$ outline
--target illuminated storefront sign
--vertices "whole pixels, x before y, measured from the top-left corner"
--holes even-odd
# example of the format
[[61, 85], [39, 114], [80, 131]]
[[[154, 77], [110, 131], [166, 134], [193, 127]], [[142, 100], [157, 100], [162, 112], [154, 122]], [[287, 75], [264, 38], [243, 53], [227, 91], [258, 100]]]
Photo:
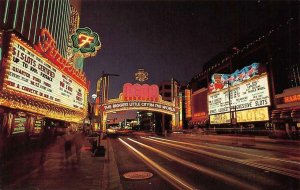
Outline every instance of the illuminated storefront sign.
[[[264, 108], [259, 108], [247, 110], [239, 111], [236, 112], [237, 117], [237, 121], [238, 123], [249, 122], [264, 121], [268, 121], [269, 119], [269, 114], [268, 107], [262, 107]], [[230, 113], [224, 113], [222, 114], [210, 115], [210, 124], [221, 124], [230, 123]]]
[[284, 103], [285, 103], [300, 102], [300, 94], [295, 94], [297, 95], [288, 96], [284, 97]]
[[191, 101], [191, 90], [187, 89], [185, 89], [185, 105], [186, 111], [185, 109], [186, 113], [186, 118], [191, 118], [192, 116]]
[[176, 111], [175, 107], [155, 102], [139, 101], [126, 101], [122, 102], [108, 104], [104, 104], [102, 107], [102, 109], [106, 112], [112, 112], [117, 110], [136, 109], [151, 110], [155, 110], [155, 109], [159, 111], [166, 112], [166, 111], [169, 112], [175, 113]]
[[26, 119], [26, 115], [22, 113], [18, 113], [20, 114], [15, 115], [14, 121], [13, 123], [12, 134], [24, 133], [25, 131]]
[[195, 113], [192, 115], [196, 118], [207, 118], [207, 113], [205, 112], [198, 112], [196, 113]]
[[236, 108], [236, 110], [242, 110], [254, 108], [259, 107], [270, 106], [270, 101], [269, 88], [267, 74], [263, 73], [262, 75], [254, 77], [252, 79], [245, 81], [238, 85], [233, 86], [228, 89], [223, 90], [213, 93], [208, 94], [208, 105], [209, 115], [213, 114], [229, 112], [229, 100], [228, 93], [230, 90], [230, 106]]
[[50, 102], [65, 107], [73, 109], [84, 109], [86, 102], [86, 97], [85, 99], [86, 89], [82, 85], [59, 69], [57, 66], [40, 56], [31, 48], [15, 37], [13, 37], [11, 43], [10, 52], [12, 55], [8, 61], [4, 83], [6, 88], [15, 92], [22, 93], [19, 95], [26, 94], [32, 96], [32, 99], [36, 98], [45, 102]]
[[96, 53], [101, 47], [100, 39], [97, 33], [92, 31], [90, 28], [86, 27], [84, 28], [80, 28], [76, 30], [76, 33], [71, 36], [73, 48], [74, 53], [80, 52], [81, 53], [83, 57], [90, 57], [95, 55]]
[[39, 134], [41, 132], [43, 124], [43, 120], [41, 119], [36, 119], [34, 123], [34, 132], [35, 134]]
[[143, 84], [144, 85], [137, 84], [125, 83], [123, 86], [123, 96], [124, 100], [145, 100], [154, 101], [158, 101], [159, 95], [159, 89], [157, 85], [153, 85]]
[[228, 83], [231, 85], [229, 86], [233, 86], [251, 78], [257, 75], [258, 73], [259, 64], [258, 63], [254, 63], [249, 66], [247, 66], [240, 70], [236, 70], [234, 73], [230, 74], [219, 74], [217, 73], [212, 75], [211, 79], [212, 81], [210, 85], [209, 86], [209, 92], [215, 92], [224, 89], [228, 87]]
[[196, 91], [192, 94], [192, 121], [196, 122], [200, 122], [204, 121], [209, 118], [208, 117], [207, 110], [208, 110], [207, 103], [207, 95], [208, 91], [207, 88], [203, 88]]

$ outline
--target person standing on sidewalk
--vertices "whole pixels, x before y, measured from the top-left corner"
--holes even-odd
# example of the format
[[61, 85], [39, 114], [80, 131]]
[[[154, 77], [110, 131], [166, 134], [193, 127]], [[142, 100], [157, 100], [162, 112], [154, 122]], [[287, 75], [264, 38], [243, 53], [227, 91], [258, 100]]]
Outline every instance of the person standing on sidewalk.
[[77, 161], [80, 161], [80, 150], [83, 144], [83, 139], [84, 141], [83, 137], [84, 138], [82, 133], [78, 132], [77, 132], [74, 137], [74, 138], [73, 142], [74, 141], [76, 153]]
[[72, 141], [72, 137], [71, 133], [69, 129], [67, 129], [66, 132], [67, 133], [63, 136], [64, 142], [65, 158], [68, 162], [68, 160], [71, 155]]

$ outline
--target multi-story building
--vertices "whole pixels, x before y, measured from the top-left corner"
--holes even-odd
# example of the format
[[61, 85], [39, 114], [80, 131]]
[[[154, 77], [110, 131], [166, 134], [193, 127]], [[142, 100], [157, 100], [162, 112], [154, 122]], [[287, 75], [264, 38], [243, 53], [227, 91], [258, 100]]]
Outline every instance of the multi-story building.
[[[179, 120], [178, 124], [181, 125], [177, 127], [180, 129], [185, 128], [187, 128], [187, 123], [185, 111], [185, 105], [186, 107], [185, 100], [185, 90], [187, 86], [187, 82], [179, 82], [173, 79], [170, 81], [163, 81], [159, 86], [159, 92], [162, 97], [163, 100], [172, 102], [176, 100], [176, 106], [177, 104], [180, 109], [178, 118]], [[172, 118], [170, 115], [164, 114], [160, 114], [156, 113], [155, 115], [158, 128], [162, 127], [157, 131], [167, 130], [171, 130], [170, 125], [171, 127]]]
[[162, 97], [163, 100], [172, 102], [172, 98], [171, 96], [172, 94], [171, 81], [163, 81], [159, 86], [159, 93]]
[[[86, 78], [82, 72], [73, 67], [67, 57], [69, 34], [71, 30], [79, 26], [80, 1], [76, 1], [62, 0], [58, 1], [44, 0], [1, 0], [0, 5], [0, 61], [1, 65], [0, 90], [0, 130], [1, 138], [9, 138], [35, 136], [41, 135], [41, 131], [46, 131], [49, 129], [48, 133], [55, 133], [57, 127], [66, 126], [74, 127], [74, 123], [81, 122], [85, 117], [87, 113], [87, 100], [88, 86]], [[74, 17], [70, 18], [74, 12], [79, 13]]]
[[56, 41], [56, 46], [60, 53], [65, 57], [67, 54], [68, 39], [69, 35], [70, 21], [71, 6], [69, 0], [49, 1], [51, 0], [32, 0], [34, 1], [26, 0], [4, 0], [0, 2], [0, 29], [11, 30], [20, 34], [20, 36], [30, 44], [35, 44], [41, 40], [40, 35], [40, 30], [43, 28], [47, 28], [52, 35]]

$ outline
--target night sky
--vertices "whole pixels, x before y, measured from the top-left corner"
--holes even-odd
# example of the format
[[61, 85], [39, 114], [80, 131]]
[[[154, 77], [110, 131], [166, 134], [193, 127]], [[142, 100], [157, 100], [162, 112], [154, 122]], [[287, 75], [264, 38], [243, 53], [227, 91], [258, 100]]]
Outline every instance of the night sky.
[[98, 53], [96, 57], [85, 59], [84, 71], [91, 82], [90, 96], [95, 93], [96, 83], [102, 72], [118, 74], [121, 76], [111, 78], [109, 97], [115, 99], [122, 90], [122, 85], [127, 82], [135, 83], [134, 74], [138, 68], [144, 68], [149, 74], [148, 84], [158, 84], [164, 80], [169, 80], [173, 77], [180, 81], [188, 81], [202, 70], [202, 65], [211, 59], [212, 57], [225, 50], [242, 36], [248, 33], [277, 14], [281, 14], [280, 11], [285, 11], [284, 6], [278, 5], [274, 10], [274, 3], [264, 3], [259, 1], [245, 2], [229, 2], [221, 1], [205, 2], [179, 1], [175, 2], [167, 1], [160, 2], [156, 1], [139, 2], [127, 1], [100, 1], [82, 0], [82, 6], [80, 27], [89, 27], [99, 34], [102, 45], [102, 49]]

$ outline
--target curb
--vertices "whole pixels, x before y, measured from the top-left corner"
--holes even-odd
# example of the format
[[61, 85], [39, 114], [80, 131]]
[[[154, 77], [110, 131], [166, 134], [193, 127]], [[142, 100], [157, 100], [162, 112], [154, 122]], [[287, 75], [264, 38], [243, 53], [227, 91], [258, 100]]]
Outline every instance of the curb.
[[106, 144], [104, 145], [107, 151], [105, 158], [103, 174], [103, 179], [101, 185], [101, 189], [108, 190], [123, 190], [122, 183], [121, 185], [120, 177], [117, 165], [115, 159], [114, 153], [109, 138], [106, 139]]

